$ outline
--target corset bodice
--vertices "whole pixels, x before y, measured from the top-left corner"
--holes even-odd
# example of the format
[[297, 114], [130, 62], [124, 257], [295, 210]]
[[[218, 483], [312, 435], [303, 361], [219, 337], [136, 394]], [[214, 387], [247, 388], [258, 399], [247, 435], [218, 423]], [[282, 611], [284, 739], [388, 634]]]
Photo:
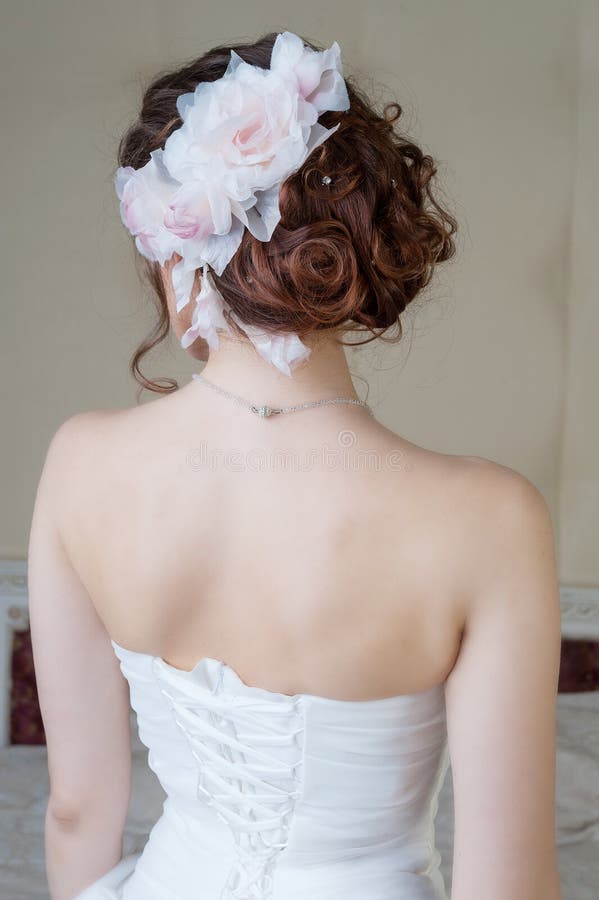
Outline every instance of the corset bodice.
[[205, 656], [190, 672], [176, 669], [158, 657], [123, 648], [112, 642], [129, 685], [141, 741], [149, 748], [148, 761], [166, 793], [165, 807], [123, 892], [124, 900], [218, 900], [292, 900], [296, 898], [360, 900], [446, 900], [434, 838], [434, 822], [439, 792], [448, 764], [444, 690], [442, 684], [425, 691], [376, 700], [348, 701], [301, 694], [291, 696], [247, 685], [227, 663]]

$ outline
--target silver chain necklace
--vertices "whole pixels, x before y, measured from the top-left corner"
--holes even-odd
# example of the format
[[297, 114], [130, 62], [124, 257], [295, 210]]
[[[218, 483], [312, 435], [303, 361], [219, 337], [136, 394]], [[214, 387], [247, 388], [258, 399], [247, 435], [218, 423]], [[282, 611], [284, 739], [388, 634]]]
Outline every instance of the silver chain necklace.
[[270, 407], [266, 405], [258, 406], [217, 386], [202, 375], [197, 373], [193, 373], [192, 377], [224, 396], [242, 405], [262, 418], [280, 414], [293, 412], [312, 407], [330, 404], [344, 403], [362, 406], [372, 415], [374, 415], [370, 407], [367, 402], [359, 399], [338, 397], [305, 402], [300, 404], [284, 407]]

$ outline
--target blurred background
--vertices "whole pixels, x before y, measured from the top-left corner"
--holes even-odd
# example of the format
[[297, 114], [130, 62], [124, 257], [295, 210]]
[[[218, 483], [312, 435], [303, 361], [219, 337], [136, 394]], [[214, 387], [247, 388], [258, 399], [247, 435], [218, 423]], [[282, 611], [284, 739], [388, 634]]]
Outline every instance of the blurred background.
[[[319, 0], [202, 4], [188, 0], [105, 0], [101, 4], [82, 0], [5, 0], [1, 8], [0, 49], [2, 152], [0, 391], [2, 407], [0, 541], [0, 774], [0, 895], [5, 898], [45, 897], [42, 838], [46, 783], [43, 730], [37, 707], [27, 623], [26, 549], [35, 492], [50, 437], [64, 420], [81, 410], [135, 405], [137, 386], [128, 372], [129, 357], [153, 324], [151, 303], [137, 275], [132, 247], [120, 220], [113, 184], [118, 140], [136, 113], [144, 84], [158, 73], [217, 45], [255, 39], [265, 32], [291, 30], [322, 46], [340, 43], [344, 69], [379, 106], [394, 99], [405, 109], [400, 124], [438, 161], [440, 190], [459, 224], [458, 259], [440, 268], [429, 290], [404, 314], [404, 338], [394, 348], [379, 342], [347, 353], [358, 390], [385, 424], [415, 442], [443, 452], [484, 456], [520, 471], [535, 483], [551, 507], [557, 542], [564, 636], [560, 677], [558, 755], [558, 837], [564, 900], [595, 900], [599, 894], [599, 385], [599, 225], [599, 4], [594, 0], [505, 0], [501, 4], [468, 0]], [[143, 842], [156, 813], [160, 792], [142, 769], [143, 747], [135, 745], [139, 760], [127, 836], [132, 848]], [[145, 374], [187, 381], [199, 366], [172, 339], [145, 362]], [[444, 787], [438, 827], [447, 878], [451, 870], [451, 782]]]

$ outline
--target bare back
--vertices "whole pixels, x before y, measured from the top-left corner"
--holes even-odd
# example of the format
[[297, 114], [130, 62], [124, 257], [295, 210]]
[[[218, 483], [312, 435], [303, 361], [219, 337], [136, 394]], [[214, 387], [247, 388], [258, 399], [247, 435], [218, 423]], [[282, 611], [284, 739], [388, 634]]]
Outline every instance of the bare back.
[[442, 684], [455, 813], [452, 899], [513, 898], [560, 900], [555, 841], [555, 766], [556, 696], [560, 657], [560, 605], [551, 514], [540, 491], [522, 475], [490, 460], [434, 453], [392, 433], [360, 408], [340, 405], [262, 420], [191, 383], [175, 393], [133, 409], [86, 412], [67, 421], [52, 441], [38, 490], [30, 543], [30, 612], [38, 688], [49, 745], [53, 813], [59, 820], [86, 819], [92, 808], [125, 820], [130, 786], [130, 726], [128, 684], [105, 632], [123, 649], [159, 657], [179, 669], [192, 670], [200, 660], [223, 660], [248, 685], [283, 694], [307, 694], [347, 701], [416, 694]]
[[457, 657], [463, 625], [469, 517], [461, 485], [473, 459], [432, 452], [395, 435], [360, 408], [343, 406], [315, 409], [264, 421], [190, 383], [174, 394], [131, 409], [93, 412], [69, 486], [62, 498], [62, 531], [70, 557], [111, 638], [127, 648], [161, 656], [177, 668], [190, 669], [204, 655], [224, 660], [248, 683], [289, 694], [300, 692], [354, 700], [418, 692], [445, 680]]

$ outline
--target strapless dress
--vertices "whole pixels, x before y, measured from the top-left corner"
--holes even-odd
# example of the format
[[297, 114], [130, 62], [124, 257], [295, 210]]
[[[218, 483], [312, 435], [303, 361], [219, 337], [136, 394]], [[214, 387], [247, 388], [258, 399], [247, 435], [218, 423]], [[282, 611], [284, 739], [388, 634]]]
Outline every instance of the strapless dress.
[[111, 641], [130, 688], [131, 704], [136, 713], [140, 740], [149, 749], [148, 762], [166, 793], [161, 814], [141, 851], [125, 856], [116, 866], [77, 895], [73, 900], [448, 900], [440, 868], [434, 828], [438, 797], [449, 763], [443, 683], [421, 692], [369, 700], [341, 700], [305, 694], [291, 696], [246, 684], [228, 663], [205, 656], [190, 671], [177, 669], [156, 656], [127, 649]]

